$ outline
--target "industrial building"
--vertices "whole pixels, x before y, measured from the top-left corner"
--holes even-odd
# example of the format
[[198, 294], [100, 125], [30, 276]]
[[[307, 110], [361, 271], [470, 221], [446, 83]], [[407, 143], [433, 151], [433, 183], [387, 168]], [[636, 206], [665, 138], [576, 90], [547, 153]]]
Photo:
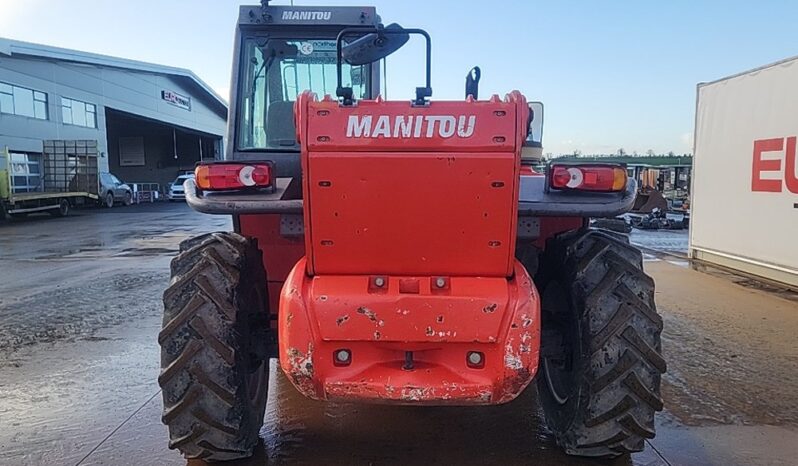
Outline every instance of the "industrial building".
[[227, 115], [227, 103], [190, 70], [0, 38], [0, 150], [15, 154], [25, 154], [32, 159], [42, 152], [43, 140], [97, 140], [99, 172], [112, 172], [126, 183], [159, 183], [162, 189], [182, 171], [192, 169], [198, 160], [222, 158]]

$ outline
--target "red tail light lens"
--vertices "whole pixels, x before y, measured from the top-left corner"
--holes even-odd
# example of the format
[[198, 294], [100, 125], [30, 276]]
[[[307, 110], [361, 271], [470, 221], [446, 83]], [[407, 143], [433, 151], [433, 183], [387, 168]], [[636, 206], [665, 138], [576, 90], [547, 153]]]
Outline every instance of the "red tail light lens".
[[271, 186], [272, 182], [271, 166], [268, 164], [214, 163], [216, 164], [199, 165], [195, 170], [195, 178], [197, 186], [201, 189], [206, 190], [231, 190], [251, 188], [263, 188]]
[[550, 185], [552, 189], [567, 190], [576, 190], [602, 192], [616, 192], [623, 191], [627, 183], [627, 172], [624, 167], [612, 165], [551, 165]]

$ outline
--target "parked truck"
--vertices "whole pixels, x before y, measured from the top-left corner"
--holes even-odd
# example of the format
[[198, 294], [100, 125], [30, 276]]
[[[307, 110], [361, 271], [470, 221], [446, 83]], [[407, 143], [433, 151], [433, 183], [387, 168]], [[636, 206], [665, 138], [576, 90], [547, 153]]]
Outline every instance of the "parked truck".
[[43, 142], [42, 154], [35, 154], [12, 152], [7, 147], [0, 150], [0, 221], [8, 215], [15, 217], [24, 216], [30, 213], [46, 212], [56, 216], [66, 216], [72, 207], [89, 203], [94, 204], [98, 199], [98, 187], [97, 140], [48, 140]]
[[[184, 186], [187, 203], [200, 212], [233, 216], [234, 232], [211, 233], [184, 241], [171, 264], [172, 279], [164, 295], [160, 383], [171, 446], [188, 457], [220, 462], [252, 455], [265, 417], [270, 358], [275, 358], [295, 388], [309, 399], [411, 405], [493, 405], [513, 401], [534, 379], [549, 428], [567, 454], [608, 458], [643, 449], [645, 439], [654, 436], [654, 414], [663, 408], [659, 381], [666, 367], [659, 344], [663, 321], [656, 311], [653, 280], [643, 272], [642, 254], [621, 234], [588, 228], [589, 217], [615, 216], [631, 209], [637, 185], [619, 164], [552, 164], [545, 175], [522, 163], [522, 153], [539, 154], [542, 105], [532, 104], [518, 91], [480, 101], [471, 81], [462, 100], [431, 100], [431, 39], [424, 30], [382, 25], [374, 7], [274, 7], [266, 3], [240, 8], [228, 136], [231, 143], [223, 163], [202, 162]], [[379, 96], [381, 60], [407, 42], [412, 34], [426, 41], [426, 81], [403, 100], [387, 101]]]
[[693, 259], [763, 278], [798, 289], [798, 248], [795, 241], [798, 228], [798, 158], [796, 149], [798, 137], [798, 57], [788, 59], [711, 82], [697, 84], [690, 238], [689, 254]]

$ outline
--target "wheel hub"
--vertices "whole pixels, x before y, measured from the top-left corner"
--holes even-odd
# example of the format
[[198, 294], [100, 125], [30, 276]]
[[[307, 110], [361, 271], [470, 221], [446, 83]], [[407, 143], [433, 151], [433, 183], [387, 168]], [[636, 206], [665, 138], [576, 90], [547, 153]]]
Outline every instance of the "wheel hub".
[[548, 286], [543, 297], [542, 310], [543, 314], [542, 355], [543, 376], [555, 401], [563, 406], [573, 395], [578, 385], [576, 367], [578, 354], [579, 334], [579, 324], [570, 309], [567, 298], [556, 281]]

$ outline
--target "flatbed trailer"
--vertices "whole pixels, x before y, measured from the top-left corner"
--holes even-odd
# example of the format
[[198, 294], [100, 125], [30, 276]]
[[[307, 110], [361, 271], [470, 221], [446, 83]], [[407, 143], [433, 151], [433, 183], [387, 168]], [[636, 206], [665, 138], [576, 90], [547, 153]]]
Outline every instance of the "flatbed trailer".
[[0, 221], [8, 215], [21, 216], [38, 212], [47, 212], [57, 216], [67, 216], [72, 207], [96, 202], [99, 198], [98, 191], [97, 141], [84, 140], [66, 141], [44, 141], [42, 154], [13, 153], [6, 148], [0, 151]]
[[[38, 193], [28, 193], [18, 194], [2, 200], [3, 206], [3, 210], [10, 215], [34, 213], [43, 211], [52, 212], [58, 216], [62, 216], [66, 215], [72, 206], [84, 204], [89, 200], [97, 202], [99, 198], [96, 194], [86, 192]], [[63, 204], [65, 201], [69, 204], [64, 212]]]

